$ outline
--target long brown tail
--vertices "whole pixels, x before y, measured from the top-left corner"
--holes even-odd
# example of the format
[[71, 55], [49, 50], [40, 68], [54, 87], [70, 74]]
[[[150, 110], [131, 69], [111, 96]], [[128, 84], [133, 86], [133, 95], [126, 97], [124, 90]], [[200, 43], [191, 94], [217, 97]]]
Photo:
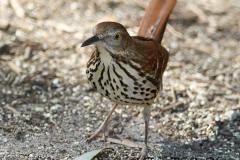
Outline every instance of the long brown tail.
[[168, 19], [176, 3], [176, 0], [152, 0], [146, 10], [145, 15], [141, 23], [140, 28], [138, 34], [138, 36], [149, 38], [152, 38], [156, 40], [160, 43], [161, 43], [165, 29]]

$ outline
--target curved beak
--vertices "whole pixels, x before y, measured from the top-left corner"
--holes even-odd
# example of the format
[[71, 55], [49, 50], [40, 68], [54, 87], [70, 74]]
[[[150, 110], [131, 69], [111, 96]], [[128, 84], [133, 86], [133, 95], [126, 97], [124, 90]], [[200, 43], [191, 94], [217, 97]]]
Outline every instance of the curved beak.
[[82, 43], [81, 47], [84, 47], [92, 44], [100, 40], [98, 36], [94, 35], [96, 36], [94, 36], [86, 40]]

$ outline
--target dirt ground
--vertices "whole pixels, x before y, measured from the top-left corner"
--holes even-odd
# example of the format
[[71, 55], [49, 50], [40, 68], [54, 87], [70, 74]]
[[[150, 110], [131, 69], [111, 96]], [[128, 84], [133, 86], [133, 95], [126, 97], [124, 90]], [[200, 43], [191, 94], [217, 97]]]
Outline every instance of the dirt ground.
[[[72, 159], [88, 151], [105, 147], [111, 147], [101, 154], [102, 159], [137, 159], [140, 149], [103, 141], [99, 139], [90, 143], [85, 142], [86, 137], [98, 127], [112, 106], [111, 102], [93, 91], [87, 91], [90, 87], [87, 81], [85, 73], [87, 61], [93, 48], [81, 48], [81, 44], [84, 39], [92, 35], [91, 31], [96, 23], [107, 20], [116, 21], [125, 25], [131, 35], [136, 35], [145, 8], [149, 1], [127, 0], [86, 0], [56, 0], [43, 1], [35, 0], [0, 0], [0, 7], [0, 159], [12, 160], [19, 159]], [[171, 53], [170, 62], [164, 76], [164, 89], [152, 107], [149, 138], [150, 146], [149, 159], [240, 159], [240, 0], [179, 0], [177, 5], [171, 17], [164, 37], [163, 44]], [[109, 130], [109, 137], [120, 139], [127, 139], [139, 143], [143, 143], [143, 131], [144, 125], [140, 107], [122, 106], [115, 111]]]

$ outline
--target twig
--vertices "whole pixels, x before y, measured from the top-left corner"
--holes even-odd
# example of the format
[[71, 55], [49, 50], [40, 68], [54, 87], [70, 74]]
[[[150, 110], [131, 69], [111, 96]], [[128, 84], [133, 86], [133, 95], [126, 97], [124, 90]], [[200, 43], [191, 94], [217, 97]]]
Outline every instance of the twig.
[[167, 30], [173, 35], [177, 37], [177, 38], [184, 39], [184, 35], [180, 32], [174, 29], [174, 27], [172, 25], [168, 24], [167, 26]]
[[20, 114], [20, 112], [19, 112], [14, 108], [7, 104], [8, 105], [6, 105], [3, 107], [10, 111], [14, 113], [13, 114], [17, 115], [18, 117]]
[[175, 89], [172, 87], [171, 89], [173, 101], [173, 103], [176, 103], [177, 101], [177, 97]]
[[193, 41], [195, 40], [188, 38], [186, 42], [187, 43], [183, 45], [184, 48], [189, 49], [193, 49], [199, 52], [204, 53], [208, 55], [211, 55], [212, 57], [213, 50], [212, 48], [203, 46], [200, 45]]
[[25, 15], [25, 11], [24, 10], [18, 1], [19, 0], [10, 0], [10, 3], [15, 13], [18, 17], [23, 18]]
[[137, 143], [135, 143], [129, 140], [125, 139], [119, 140], [121, 139], [110, 138], [105, 139], [109, 142], [117, 144], [119, 144], [134, 148], [142, 148], [143, 146]]
[[198, 7], [195, 5], [191, 3], [190, 2], [188, 8], [198, 16], [200, 21], [203, 22], [207, 22], [208, 20], [207, 16], [206, 15], [203, 11], [203, 10]]
[[168, 65], [168, 67], [173, 68], [178, 68], [183, 67], [183, 64], [179, 62], [169, 62]]
[[11, 62], [6, 63], [8, 64], [8, 65], [15, 73], [19, 74], [23, 71], [13, 63]]
[[214, 85], [222, 87], [226, 89], [228, 89], [234, 92], [240, 93], [240, 90], [236, 88], [234, 88], [227, 84], [221, 83], [215, 80], [207, 80], [201, 79], [194, 77], [190, 76], [192, 77], [187, 77], [187, 80], [192, 81], [194, 80], [199, 82], [206, 83], [210, 84], [211, 83]]
[[194, 99], [194, 95], [188, 90], [186, 90], [186, 92], [189, 98], [192, 100]]
[[184, 103], [182, 102], [177, 102], [173, 103], [168, 106], [161, 109], [160, 110], [161, 113], [163, 113], [177, 108], [178, 107], [182, 106]]
[[240, 67], [236, 65], [232, 65], [232, 67], [231, 68], [227, 68], [219, 71], [217, 71], [211, 75], [208, 76], [213, 77], [215, 77], [222, 74], [232, 74], [230, 73], [237, 71], [235, 70], [240, 69]]

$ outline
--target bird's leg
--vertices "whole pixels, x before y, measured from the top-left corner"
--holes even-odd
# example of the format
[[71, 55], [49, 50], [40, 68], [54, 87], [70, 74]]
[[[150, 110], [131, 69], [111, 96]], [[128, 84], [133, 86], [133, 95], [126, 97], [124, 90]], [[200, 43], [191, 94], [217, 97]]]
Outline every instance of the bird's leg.
[[144, 145], [141, 151], [140, 158], [139, 160], [143, 160], [147, 157], [148, 151], [147, 145], [148, 139], [148, 130], [150, 115], [150, 106], [144, 106], [143, 113], [144, 120], [145, 124], [145, 134]]
[[106, 130], [110, 120], [112, 114], [116, 108], [117, 106], [117, 105], [116, 103], [110, 112], [109, 112], [107, 116], [104, 120], [103, 122], [95, 132], [88, 138], [87, 139], [88, 143], [89, 142], [96, 138], [101, 134], [103, 134], [104, 141], [106, 139], [105, 134]]

